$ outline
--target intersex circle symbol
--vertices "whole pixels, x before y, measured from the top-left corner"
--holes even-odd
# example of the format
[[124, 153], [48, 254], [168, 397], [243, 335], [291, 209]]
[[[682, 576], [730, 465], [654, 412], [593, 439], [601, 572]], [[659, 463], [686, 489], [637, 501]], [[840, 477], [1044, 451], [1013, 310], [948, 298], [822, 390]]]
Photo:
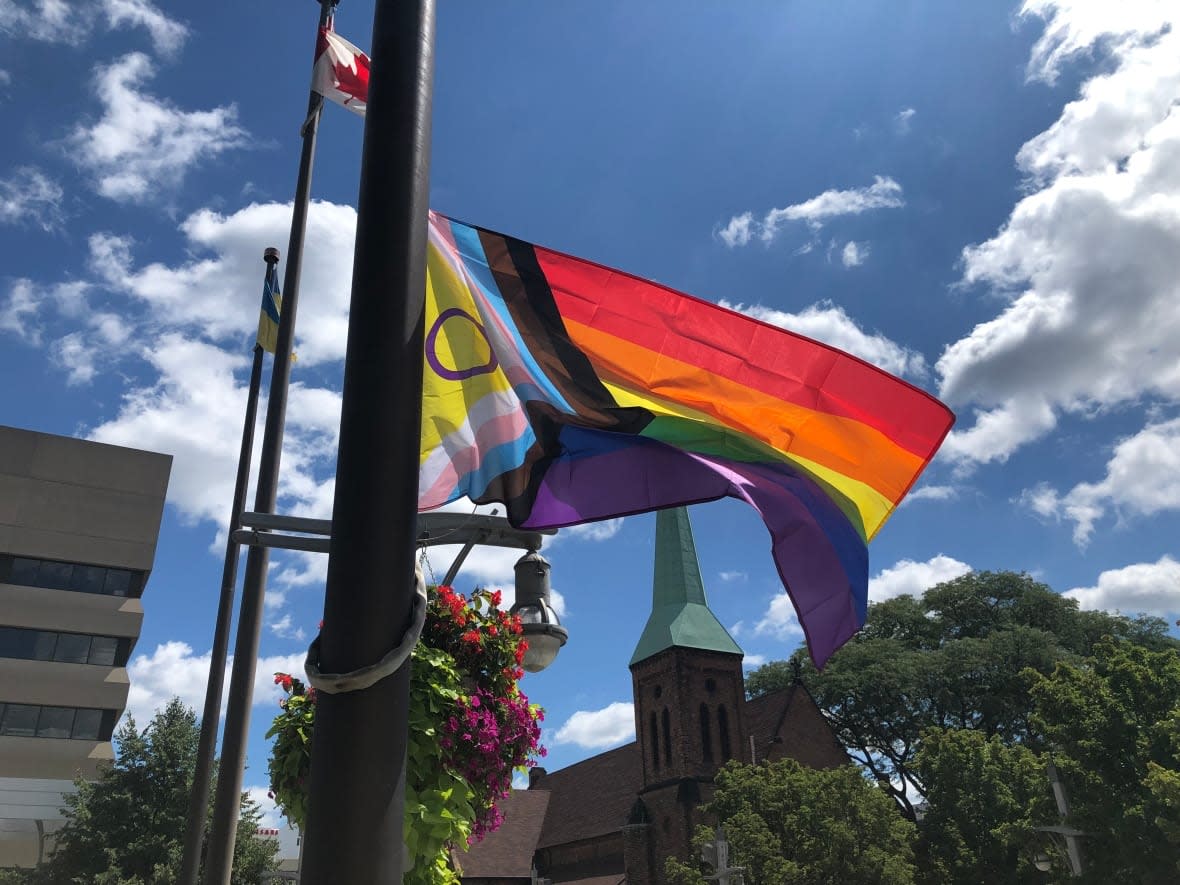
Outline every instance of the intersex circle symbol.
[[[494, 371], [498, 366], [498, 360], [485, 330], [480, 322], [460, 308], [448, 308], [440, 313], [426, 336], [425, 351], [427, 361], [436, 374], [447, 380], [460, 381], [482, 374]], [[485, 364], [463, 369], [452, 369], [443, 365], [437, 354], [437, 339], [445, 322], [452, 317], [461, 318], [471, 323], [488, 345], [490, 359]]]

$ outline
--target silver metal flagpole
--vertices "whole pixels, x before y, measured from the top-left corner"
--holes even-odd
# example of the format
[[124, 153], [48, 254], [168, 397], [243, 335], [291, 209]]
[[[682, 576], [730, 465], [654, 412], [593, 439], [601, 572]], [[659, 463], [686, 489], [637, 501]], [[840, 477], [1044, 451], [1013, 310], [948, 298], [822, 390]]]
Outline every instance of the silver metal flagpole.
[[[229, 885], [240, 806], [246, 746], [260, 638], [269, 553], [267, 546], [250, 547], [247, 559], [218, 776], [204, 878], [205, 885]], [[273, 364], [254, 509], [258, 513], [273, 513], [276, 501], [302, 257], [318, 124], [323, 101], [319, 94], [311, 90], [304, 130], [282, 294], [283, 299]], [[325, 27], [338, 0], [320, 0], [319, 28]]]
[[[255, 342], [235, 487], [228, 532], [222, 580], [212, 645], [210, 666], [184, 839], [182, 866], [179, 885], [197, 885], [202, 845], [208, 808], [211, 776], [218, 728], [228, 642], [237, 579], [240, 545], [234, 538], [244, 509], [251, 463], [264, 348]], [[279, 251], [273, 247], [265, 250], [266, 274], [269, 281], [279, 260]]]

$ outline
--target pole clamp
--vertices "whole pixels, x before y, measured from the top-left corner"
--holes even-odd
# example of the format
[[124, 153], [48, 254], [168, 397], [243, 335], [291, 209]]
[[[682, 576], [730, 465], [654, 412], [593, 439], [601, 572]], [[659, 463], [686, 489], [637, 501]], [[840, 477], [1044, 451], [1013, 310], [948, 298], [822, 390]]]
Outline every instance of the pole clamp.
[[344, 674], [322, 673], [319, 667], [319, 636], [312, 642], [308, 650], [305, 667], [308, 683], [317, 690], [330, 694], [348, 693], [366, 689], [395, 672], [409, 659], [420, 637], [425, 621], [427, 605], [426, 585], [421, 567], [415, 566], [415, 589], [412, 613], [412, 621], [399, 643], [378, 662]]

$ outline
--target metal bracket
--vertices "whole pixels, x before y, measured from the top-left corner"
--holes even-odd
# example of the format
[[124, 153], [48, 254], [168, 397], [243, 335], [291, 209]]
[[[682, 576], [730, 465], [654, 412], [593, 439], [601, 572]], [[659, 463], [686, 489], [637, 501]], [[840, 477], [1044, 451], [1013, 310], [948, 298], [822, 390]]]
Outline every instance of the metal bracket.
[[[513, 528], [506, 518], [492, 515], [443, 512], [418, 514], [418, 546], [459, 545], [485, 545], [530, 550], [540, 550], [544, 536], [556, 534], [557, 529], [537, 530], [520, 530]], [[275, 514], [244, 512], [240, 518], [241, 529], [233, 531], [232, 538], [238, 544], [311, 552], [327, 553], [330, 545], [332, 521]]]

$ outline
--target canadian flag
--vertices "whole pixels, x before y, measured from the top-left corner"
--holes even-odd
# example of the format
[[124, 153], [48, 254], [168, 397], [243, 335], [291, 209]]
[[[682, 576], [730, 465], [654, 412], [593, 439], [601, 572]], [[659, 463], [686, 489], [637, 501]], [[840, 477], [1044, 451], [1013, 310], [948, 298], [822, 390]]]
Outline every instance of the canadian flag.
[[369, 84], [370, 60], [366, 54], [327, 27], [320, 27], [313, 73], [312, 88], [326, 98], [336, 102], [362, 116], [366, 113]]

